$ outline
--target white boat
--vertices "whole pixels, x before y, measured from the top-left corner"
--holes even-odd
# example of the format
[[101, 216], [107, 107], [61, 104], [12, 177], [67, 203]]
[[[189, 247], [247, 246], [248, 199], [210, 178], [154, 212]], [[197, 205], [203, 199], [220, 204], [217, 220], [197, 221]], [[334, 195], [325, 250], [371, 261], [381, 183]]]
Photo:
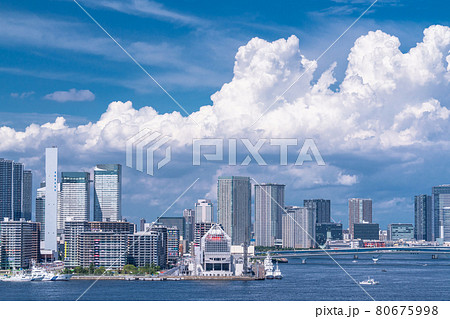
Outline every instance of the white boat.
[[72, 275], [73, 274], [58, 274], [56, 277], [55, 281], [69, 281], [71, 279]]
[[360, 285], [376, 285], [380, 283], [376, 281], [372, 278], [368, 277], [368, 279], [363, 281], [359, 282]]
[[31, 275], [33, 279], [33, 281], [53, 281], [56, 279], [57, 275], [54, 273], [46, 269], [41, 267], [37, 267], [36, 265], [33, 265]]
[[277, 279], [282, 279], [283, 277], [278, 265], [278, 261], [276, 267], [276, 268], [274, 272], [273, 273], [274, 278]]
[[32, 281], [32, 276], [23, 272], [19, 272], [9, 277], [5, 277], [1, 279], [1, 281], [8, 282], [27, 282]]
[[274, 279], [274, 274], [272, 270], [267, 270], [265, 273], [265, 278], [268, 279]]
[[375, 265], [379, 259], [378, 257], [373, 256], [372, 259], [374, 263]]
[[267, 255], [265, 259], [264, 260], [264, 267], [266, 271], [270, 270], [273, 271], [273, 267], [272, 256], [271, 258], [270, 253], [267, 253]]

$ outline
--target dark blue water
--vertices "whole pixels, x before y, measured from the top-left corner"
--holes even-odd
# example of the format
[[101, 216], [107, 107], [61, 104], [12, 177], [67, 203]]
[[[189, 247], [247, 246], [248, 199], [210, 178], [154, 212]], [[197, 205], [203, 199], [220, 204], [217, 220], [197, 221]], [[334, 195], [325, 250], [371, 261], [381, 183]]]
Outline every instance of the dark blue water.
[[[283, 280], [247, 281], [174, 281], [154, 282], [132, 281], [98, 281], [80, 300], [146, 300], [150, 301], [163, 300], [323, 300], [370, 300], [366, 293], [341, 269], [328, 257], [322, 258], [308, 259], [306, 264], [302, 264], [300, 259], [291, 258], [288, 264], [279, 264], [284, 276]], [[358, 281], [365, 280], [370, 275], [381, 284], [374, 286], [363, 286], [375, 300], [450, 300], [450, 259], [442, 256], [437, 260], [432, 260], [430, 255], [403, 255], [382, 255], [377, 265], [372, 263], [371, 256], [360, 256], [358, 263], [352, 263], [352, 257], [341, 257], [336, 259], [348, 273]], [[0, 282], [0, 300], [75, 300], [94, 282], [73, 280], [69, 282], [34, 282], [16, 283]]]

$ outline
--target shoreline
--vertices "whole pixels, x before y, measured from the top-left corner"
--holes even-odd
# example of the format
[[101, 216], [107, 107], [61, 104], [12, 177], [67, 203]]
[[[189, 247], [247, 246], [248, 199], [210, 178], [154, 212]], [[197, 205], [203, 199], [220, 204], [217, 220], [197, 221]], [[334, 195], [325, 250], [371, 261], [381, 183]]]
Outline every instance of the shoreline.
[[70, 279], [75, 280], [114, 280], [137, 281], [176, 281], [187, 280], [191, 281], [196, 280], [205, 280], [212, 281], [210, 280], [231, 281], [245, 281], [262, 280], [255, 277], [226, 276], [166, 276], [160, 277], [138, 276], [97, 276], [91, 275], [87, 276], [83, 275], [79, 276], [75, 275]]

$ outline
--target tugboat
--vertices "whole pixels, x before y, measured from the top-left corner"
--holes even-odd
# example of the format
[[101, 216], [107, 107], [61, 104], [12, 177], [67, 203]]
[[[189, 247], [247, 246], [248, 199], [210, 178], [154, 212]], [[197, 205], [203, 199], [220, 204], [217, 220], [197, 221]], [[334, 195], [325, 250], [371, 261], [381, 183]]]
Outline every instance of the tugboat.
[[272, 258], [270, 255], [270, 253], [267, 253], [267, 255], [264, 261], [265, 278], [268, 279], [274, 279], [273, 266]]
[[372, 278], [368, 277], [368, 279], [363, 281], [359, 282], [360, 285], [376, 285], [380, 283], [376, 281]]
[[282, 279], [283, 277], [283, 276], [279, 268], [278, 263], [277, 261], [275, 272], [274, 270], [273, 274], [275, 279]]
[[274, 275], [273, 270], [266, 270], [265, 274], [265, 278], [268, 279], [274, 279]]

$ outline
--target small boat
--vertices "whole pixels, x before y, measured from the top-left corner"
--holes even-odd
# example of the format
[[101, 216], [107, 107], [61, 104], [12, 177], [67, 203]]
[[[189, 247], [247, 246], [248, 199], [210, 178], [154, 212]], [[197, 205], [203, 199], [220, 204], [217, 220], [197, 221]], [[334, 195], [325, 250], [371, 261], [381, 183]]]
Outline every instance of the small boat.
[[275, 272], [274, 270], [273, 274], [275, 279], [282, 279], [283, 277], [283, 276], [279, 268], [278, 263], [277, 261]]
[[358, 261], [357, 260], [353, 260], [352, 263], [357, 263]]
[[387, 270], [386, 269], [382, 269], [382, 272], [387, 272]]
[[376, 281], [372, 278], [368, 277], [368, 279], [363, 281], [360, 281], [359, 284], [362, 285], [376, 285], [380, 283]]
[[379, 259], [378, 256], [373, 256], [372, 259], [374, 263], [375, 265]]

